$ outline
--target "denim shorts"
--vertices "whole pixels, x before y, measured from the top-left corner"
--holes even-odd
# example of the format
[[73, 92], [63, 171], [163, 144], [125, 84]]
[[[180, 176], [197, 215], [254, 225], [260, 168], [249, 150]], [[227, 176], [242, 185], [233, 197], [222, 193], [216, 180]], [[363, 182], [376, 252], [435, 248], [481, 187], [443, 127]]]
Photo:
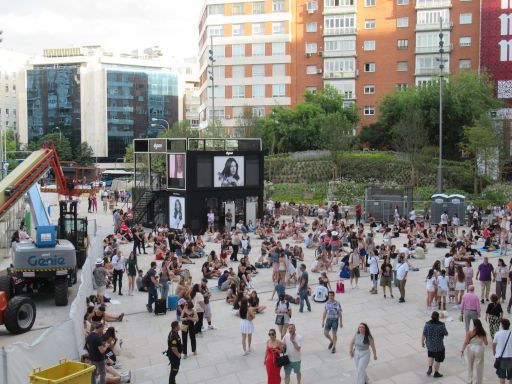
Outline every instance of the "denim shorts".
[[284, 366], [284, 371], [286, 376], [289, 376], [293, 370], [295, 374], [297, 374], [301, 372], [301, 362], [299, 361], [295, 362], [291, 362], [288, 364]]
[[339, 325], [338, 322], [339, 321], [337, 317], [336, 319], [326, 319], [324, 330], [326, 331], [330, 331], [331, 330], [335, 332], [337, 331]]

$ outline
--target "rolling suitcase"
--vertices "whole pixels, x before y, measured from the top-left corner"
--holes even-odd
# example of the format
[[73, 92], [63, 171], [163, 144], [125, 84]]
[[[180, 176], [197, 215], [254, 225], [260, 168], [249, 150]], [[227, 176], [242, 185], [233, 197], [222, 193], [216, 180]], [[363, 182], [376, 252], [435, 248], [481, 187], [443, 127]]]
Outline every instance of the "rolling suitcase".
[[169, 295], [167, 299], [167, 308], [172, 311], [177, 309], [178, 305], [178, 296], [176, 295]]
[[157, 299], [155, 303], [155, 307], [154, 311], [155, 315], [159, 315], [161, 314], [165, 315], [167, 311], [167, 304], [165, 299]]

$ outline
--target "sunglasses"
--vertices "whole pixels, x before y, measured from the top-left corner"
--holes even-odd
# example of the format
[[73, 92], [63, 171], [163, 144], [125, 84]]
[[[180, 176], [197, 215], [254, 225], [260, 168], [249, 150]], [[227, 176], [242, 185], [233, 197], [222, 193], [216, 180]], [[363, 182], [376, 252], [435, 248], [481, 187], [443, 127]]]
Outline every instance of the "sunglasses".
[[267, 335], [271, 336], [275, 336], [277, 334], [273, 333], [270, 333]]

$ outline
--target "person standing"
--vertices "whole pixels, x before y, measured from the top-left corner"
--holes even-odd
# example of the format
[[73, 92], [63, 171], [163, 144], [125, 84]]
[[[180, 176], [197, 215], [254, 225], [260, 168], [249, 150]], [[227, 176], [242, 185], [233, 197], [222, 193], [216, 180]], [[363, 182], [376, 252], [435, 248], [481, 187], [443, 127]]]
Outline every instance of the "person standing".
[[498, 259], [498, 264], [495, 271], [496, 290], [496, 294], [503, 304], [506, 300], [507, 281], [508, 275], [508, 268], [502, 258]]
[[378, 259], [379, 261], [378, 254], [378, 250], [374, 250], [373, 252], [374, 254], [369, 257], [368, 260], [370, 275], [372, 284], [372, 288], [369, 292], [373, 294], [378, 294], [378, 290], [377, 289], [379, 272]]
[[[147, 254], [146, 250], [145, 249], [146, 244], [145, 243], [145, 234], [144, 229], [142, 225], [142, 223], [139, 223], [136, 231], [138, 232], [140, 241], [140, 246], [142, 246], [143, 253], [146, 254]], [[139, 254], [140, 252], [140, 247], [139, 249]]]
[[510, 326], [510, 321], [507, 319], [502, 319], [501, 322], [502, 329], [496, 333], [493, 339], [493, 353], [495, 357], [501, 359], [499, 366], [496, 371], [497, 375], [500, 380], [500, 384], [505, 384], [505, 380], [512, 381], [512, 344]]
[[398, 286], [400, 293], [399, 303], [404, 303], [405, 301], [405, 286], [407, 281], [407, 277], [409, 269], [409, 266], [403, 254], [399, 254], [401, 255], [398, 258], [398, 262], [396, 274], [396, 278], [398, 282]]
[[362, 211], [362, 207], [360, 203], [357, 203], [355, 206], [356, 225], [357, 226], [361, 223]]
[[255, 313], [253, 309], [249, 307], [247, 297], [244, 296], [240, 302], [240, 307], [239, 311], [236, 315], [240, 318], [240, 331], [242, 335], [242, 347], [244, 352], [243, 355], [246, 356], [252, 351], [251, 347], [252, 339], [252, 334], [254, 333], [255, 329], [252, 321], [255, 317]]
[[465, 322], [465, 328], [467, 334], [468, 333], [471, 320], [479, 318], [481, 309], [480, 304], [478, 300], [478, 296], [474, 292], [474, 286], [470, 285], [467, 292], [463, 296], [461, 301], [460, 310], [460, 315], [464, 318]]
[[157, 263], [153, 260], [150, 265], [150, 268], [147, 272], [145, 278], [148, 294], [148, 302], [146, 306], [149, 313], [153, 312], [153, 303], [155, 303], [158, 298], [157, 286], [159, 285], [156, 277], [156, 273]]
[[183, 347], [183, 358], [186, 359], [187, 357], [187, 352], [188, 336], [190, 336], [191, 349], [193, 354], [196, 355], [196, 345], [195, 328], [195, 324], [198, 320], [198, 316], [196, 311], [194, 309], [194, 305], [191, 301], [187, 301], [180, 315], [180, 319], [182, 323], [181, 328]]
[[[350, 281], [351, 287], [352, 289], [357, 288], [358, 288], [358, 280], [360, 276], [360, 266], [361, 258], [358, 250], [354, 249], [350, 255], [349, 258]], [[355, 279], [355, 287], [353, 283], [353, 282]]]
[[119, 231], [122, 221], [121, 215], [119, 210], [115, 210], [113, 214], [114, 229], [114, 233], [116, 233]]
[[[473, 319], [473, 323], [474, 327], [471, 331], [467, 332], [465, 340], [461, 350], [461, 358], [464, 354], [464, 351], [467, 349], [468, 379], [468, 383], [477, 384], [483, 384], [483, 372], [485, 348], [488, 344], [486, 333], [479, 319]], [[476, 366], [476, 375], [474, 375], [474, 369]]]
[[230, 208], [228, 210], [225, 215], [225, 217], [226, 231], [229, 233], [231, 231], [232, 225], [233, 215]]
[[297, 384], [301, 384], [301, 354], [302, 336], [296, 333], [296, 328], [294, 324], [288, 324], [288, 333], [283, 337], [282, 342], [286, 348], [286, 352], [288, 356], [290, 363], [284, 366], [285, 376], [285, 384], [290, 384], [290, 378], [292, 370], [296, 375], [297, 380]]
[[444, 361], [445, 357], [444, 337], [448, 335], [448, 333], [444, 323], [439, 321], [439, 312], [433, 311], [431, 316], [431, 320], [427, 322], [424, 327], [421, 341], [423, 349], [426, 343], [428, 355], [428, 361], [429, 367], [427, 371], [427, 375], [430, 376], [434, 367], [434, 377], [438, 378], [443, 376], [439, 371], [440, 364]]
[[376, 347], [368, 326], [366, 323], [360, 323], [357, 331], [350, 343], [349, 350], [350, 356], [354, 359], [356, 367], [356, 384], [364, 384], [369, 381], [366, 370], [370, 360], [370, 346], [375, 360], [377, 360]]
[[[335, 294], [332, 290], [328, 294], [328, 299], [324, 306], [324, 311], [322, 319], [322, 327], [324, 330], [324, 335], [330, 342], [328, 348], [333, 353], [337, 352], [336, 351], [337, 333], [338, 327], [342, 328], [343, 326], [342, 310], [341, 305], [338, 301], [335, 300]], [[328, 334], [331, 332], [332, 336]]]
[[207, 285], [208, 281], [206, 278], [203, 278], [200, 285], [200, 289], [201, 293], [203, 296], [205, 305], [204, 312], [204, 317], [207, 321], [208, 325], [208, 330], [213, 330], [217, 329], [212, 325], [212, 311], [210, 303], [211, 293]]
[[384, 298], [386, 298], [386, 287], [390, 288], [389, 289], [391, 298], [394, 298], [392, 291], [393, 268], [389, 261], [389, 257], [387, 254], [385, 257], [384, 255], [384, 260], [381, 266], [381, 271], [380, 286], [382, 287], [384, 295]]
[[139, 255], [142, 254], [141, 249], [141, 236], [139, 231], [137, 227], [136, 226], [133, 230], [133, 253], [134, 251], [135, 255], [138, 248]]
[[298, 292], [299, 297], [300, 299], [299, 312], [303, 313], [304, 302], [306, 303], [308, 311], [311, 312], [311, 305], [308, 298], [308, 273], [306, 272], [306, 268], [305, 264], [301, 264], [300, 267], [301, 274], [298, 280], [299, 287]]
[[107, 347], [103, 341], [102, 336], [103, 336], [104, 326], [102, 322], [99, 322], [94, 324], [94, 331], [89, 333], [86, 339], [86, 348], [89, 354], [90, 361], [95, 367], [95, 371], [91, 378], [91, 384], [106, 384], [106, 377], [105, 354]]
[[476, 279], [480, 281], [481, 289], [481, 302], [483, 305], [485, 299], [489, 302], [489, 297], [492, 279], [494, 274], [494, 270], [493, 265], [488, 262], [488, 257], [484, 257], [482, 264], [478, 265], [478, 270], [476, 275]]
[[278, 327], [280, 331], [281, 338], [283, 338], [288, 328], [289, 322], [292, 312], [290, 305], [286, 297], [285, 293], [279, 293], [279, 300], [276, 305], [275, 310], [276, 316], [275, 323]]
[[215, 215], [213, 209], [210, 209], [210, 210], [207, 215], [208, 229], [212, 232], [214, 232], [214, 227]]
[[116, 254], [112, 257], [113, 273], [113, 292], [115, 293], [118, 284], [119, 290], [119, 295], [123, 295], [121, 291], [122, 291], [122, 284], [123, 276], [126, 270], [126, 263], [125, 258], [123, 258], [121, 250], [118, 250]]
[[276, 365], [276, 360], [279, 355], [283, 349], [283, 343], [276, 338], [276, 329], [270, 329], [268, 334], [269, 338], [266, 344], [264, 362], [267, 372], [267, 384], [280, 384], [281, 382], [280, 372], [281, 368]]
[[137, 259], [133, 251], [130, 254], [128, 259], [126, 263], [127, 264], [128, 286], [129, 291], [127, 295], [132, 296], [134, 291], [135, 285], [135, 279], [137, 275], [138, 266], [137, 263]]
[[239, 249], [241, 242], [240, 238], [236, 232], [234, 230], [234, 232], [231, 237], [231, 241], [232, 253], [230, 257], [230, 260], [236, 262], [238, 262], [238, 257], [237, 259]]
[[491, 301], [488, 305], [486, 312], [486, 320], [488, 321], [491, 338], [494, 338], [494, 336], [499, 329], [501, 320], [503, 316], [503, 310], [499, 301], [499, 297], [495, 294], [491, 294]]
[[93, 281], [96, 287], [98, 303], [103, 305], [104, 301], [104, 297], [107, 283], [107, 273], [104, 267], [104, 261], [102, 258], [98, 258], [96, 262], [96, 266], [93, 272]]
[[176, 377], [178, 373], [180, 365], [182, 349], [182, 345], [181, 340], [179, 335], [180, 325], [178, 321], [173, 321], [171, 325], [171, 331], [168, 336], [168, 348], [167, 353], [170, 363], [171, 368], [169, 378], [169, 384], [176, 384]]

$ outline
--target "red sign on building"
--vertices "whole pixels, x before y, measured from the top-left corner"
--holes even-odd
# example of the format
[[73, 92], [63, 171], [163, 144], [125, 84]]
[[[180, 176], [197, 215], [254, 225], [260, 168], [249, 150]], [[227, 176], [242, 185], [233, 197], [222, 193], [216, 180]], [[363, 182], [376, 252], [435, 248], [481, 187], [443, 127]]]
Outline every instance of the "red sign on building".
[[512, 0], [483, 0], [481, 7], [481, 67], [487, 71], [495, 82], [496, 86], [496, 94], [499, 99], [506, 99], [507, 104], [512, 106]]

